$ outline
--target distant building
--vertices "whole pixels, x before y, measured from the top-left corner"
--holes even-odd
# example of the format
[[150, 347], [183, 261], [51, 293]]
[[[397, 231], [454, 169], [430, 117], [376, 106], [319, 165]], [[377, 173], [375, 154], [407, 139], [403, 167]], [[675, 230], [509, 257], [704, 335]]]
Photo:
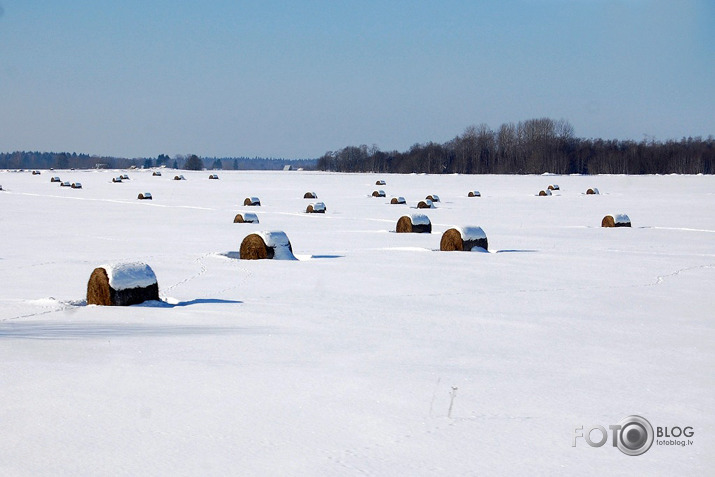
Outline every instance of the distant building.
[[293, 169], [292, 165], [285, 165], [283, 169], [285, 171], [292, 171]]

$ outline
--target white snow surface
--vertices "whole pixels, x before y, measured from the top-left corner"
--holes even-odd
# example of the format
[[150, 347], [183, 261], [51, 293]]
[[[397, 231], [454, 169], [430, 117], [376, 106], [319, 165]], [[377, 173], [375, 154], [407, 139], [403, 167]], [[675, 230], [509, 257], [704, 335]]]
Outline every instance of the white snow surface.
[[[193, 476], [496, 475], [709, 475], [715, 466], [715, 319], [715, 176], [558, 176], [560, 194], [545, 202], [532, 194], [543, 187], [543, 176], [480, 175], [481, 201], [466, 197], [475, 175], [384, 174], [389, 185], [413, 202], [432, 190], [441, 195], [441, 207], [429, 211], [433, 234], [390, 234], [404, 210], [367, 197], [376, 175], [309, 172], [222, 171], [221, 181], [209, 180], [205, 171], [182, 171], [189, 180], [177, 187], [174, 171], [153, 178], [150, 171], [132, 170], [132, 181], [119, 188], [110, 179], [127, 171], [72, 171], [83, 186], [81, 194], [49, 183], [48, 174], [0, 172], [0, 269], [0, 476], [150, 475]], [[85, 306], [87, 280], [97, 263], [146, 262], [158, 276], [162, 301], [127, 307]], [[266, 200], [261, 210], [262, 228], [285, 231], [299, 260], [240, 260], [237, 253], [247, 230], [232, 223], [241, 206], [236, 195], [248, 190]], [[610, 426], [633, 414], [645, 417], [655, 427], [693, 426], [692, 446], [654, 444], [643, 456], [631, 457], [612, 447]], [[479, 224], [488, 233], [492, 253], [439, 253], [440, 234], [457, 224]], [[627, 211], [639, 225], [614, 232], [599, 226], [608, 211]], [[304, 212], [304, 191], [316, 190], [332, 211], [320, 219]], [[575, 430], [597, 425], [608, 430], [608, 444], [591, 448]], [[594, 182], [609, 193], [594, 197], [582, 194]], [[135, 200], [143, 189], [157, 194], [152, 202]]]
[[139, 262], [130, 262], [128, 263], [115, 263], [102, 265], [98, 268], [104, 268], [107, 273], [110, 286], [116, 290], [122, 290], [149, 286], [157, 283], [157, 278], [150, 266], [145, 263]]
[[424, 214], [411, 214], [411, 221], [413, 225], [430, 225], [430, 220], [428, 216]]

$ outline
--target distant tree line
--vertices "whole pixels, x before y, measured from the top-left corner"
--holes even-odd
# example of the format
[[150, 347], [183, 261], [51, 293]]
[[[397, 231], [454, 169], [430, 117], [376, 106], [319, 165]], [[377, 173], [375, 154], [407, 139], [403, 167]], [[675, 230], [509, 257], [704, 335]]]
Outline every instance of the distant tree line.
[[652, 138], [640, 141], [591, 139], [575, 138], [572, 125], [568, 121], [542, 118], [503, 124], [495, 132], [485, 124], [467, 127], [463, 134], [444, 144], [431, 142], [413, 145], [407, 152], [383, 152], [376, 146], [349, 146], [337, 151], [329, 151], [318, 159], [317, 169], [342, 172], [503, 174], [537, 174], [548, 172], [559, 174], [682, 174], [715, 174], [715, 140], [711, 134], [707, 139], [689, 137], [676, 141], [659, 142]]
[[161, 154], [155, 158], [122, 158], [63, 152], [39, 152], [18, 151], [10, 153], [0, 153], [0, 169], [89, 169], [96, 168], [119, 169], [134, 167], [139, 168], [166, 167], [178, 169], [197, 170], [207, 169], [224, 170], [278, 170], [283, 169], [285, 165], [291, 165], [295, 168], [315, 169], [317, 159], [299, 159], [295, 160], [255, 157], [251, 158], [247, 157], [201, 158], [194, 154], [186, 155], [176, 155], [172, 158], [165, 154]]

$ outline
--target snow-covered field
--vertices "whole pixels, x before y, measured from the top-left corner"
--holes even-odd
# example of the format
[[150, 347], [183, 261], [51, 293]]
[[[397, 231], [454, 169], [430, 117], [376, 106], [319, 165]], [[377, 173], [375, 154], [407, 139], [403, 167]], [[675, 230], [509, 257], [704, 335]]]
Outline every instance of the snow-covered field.
[[[208, 180], [209, 172], [167, 171], [155, 178], [150, 171], [86, 171], [0, 172], [0, 476], [72, 475], [706, 475], [715, 466], [715, 322], [715, 176], [461, 176], [342, 174], [306, 172], [219, 172], [220, 180]], [[162, 301], [129, 307], [85, 306], [86, 284], [93, 269], [107, 262], [147, 262], [157, 275]], [[609, 426], [632, 414], [642, 415], [655, 426], [693, 427], [692, 446], [653, 445], [643, 456], [629, 457], [610, 445], [590, 447], [581, 437], [574, 448], [575, 427]], [[282, 230], [288, 235], [297, 261], [239, 261], [241, 239], [255, 230]], [[453, 226], [481, 226], [488, 237], [490, 253], [438, 252], [441, 233]], [[430, 193], [440, 196], [435, 209], [419, 210], [431, 218], [433, 234], [395, 234], [395, 223]], [[608, 213], [627, 213], [633, 228], [600, 228], [601, 219]], [[328, 210], [325, 214], [306, 214], [306, 191], [315, 191]], [[256, 212], [261, 224], [233, 224], [235, 213]], [[75, 190], [49, 182], [52, 174], [84, 186]], [[552, 182], [562, 188], [548, 198], [534, 195]], [[259, 197], [261, 207], [243, 207], [245, 197]], [[389, 205], [391, 196], [405, 196], [408, 205]], [[124, 172], [131, 180], [114, 184], [110, 179]], [[368, 197], [375, 189], [384, 189], [387, 198]], [[597, 187], [602, 195], [584, 196], [588, 187]], [[469, 190], [480, 190], [482, 198], [467, 198]], [[136, 200], [147, 191], [154, 200]], [[187, 181], [171, 180], [179, 172]]]

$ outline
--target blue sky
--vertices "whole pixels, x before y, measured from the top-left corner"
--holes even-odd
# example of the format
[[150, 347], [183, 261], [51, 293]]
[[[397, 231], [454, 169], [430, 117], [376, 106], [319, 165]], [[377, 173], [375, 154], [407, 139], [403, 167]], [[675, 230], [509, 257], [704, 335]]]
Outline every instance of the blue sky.
[[374, 144], [384, 150], [404, 150], [417, 142], [447, 142], [470, 125], [484, 123], [496, 130], [502, 123], [542, 117], [570, 120], [577, 136], [643, 140], [645, 136], [663, 140], [715, 134], [715, 2], [637, 0], [369, 1], [210, 1], [0, 0], [0, 152], [19, 150], [64, 151], [131, 157], [196, 153], [203, 156], [315, 157], [347, 145]]

